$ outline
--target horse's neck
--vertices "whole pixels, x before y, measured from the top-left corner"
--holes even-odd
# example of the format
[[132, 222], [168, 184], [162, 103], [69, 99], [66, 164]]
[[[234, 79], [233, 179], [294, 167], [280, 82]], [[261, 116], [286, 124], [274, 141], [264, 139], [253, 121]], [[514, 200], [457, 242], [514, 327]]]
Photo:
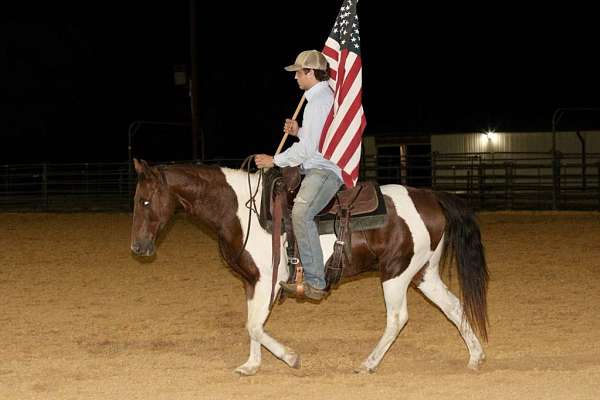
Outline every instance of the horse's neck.
[[[187, 213], [202, 220], [218, 232], [233, 229], [230, 225], [236, 224], [240, 210], [245, 209], [245, 203], [249, 197], [248, 178], [253, 191], [257, 189], [258, 179], [256, 174], [248, 174], [244, 171], [227, 168], [221, 168], [201, 166], [195, 166], [191, 169], [172, 169], [172, 173], [177, 175], [173, 180], [171, 187], [172, 192], [179, 198]], [[261, 199], [259, 193], [257, 200]]]
[[[246, 171], [226, 168], [222, 168], [225, 179], [231, 191], [235, 196], [237, 204], [235, 221], [237, 226], [241, 228], [244, 240], [252, 218], [253, 219], [258, 217], [248, 209], [252, 207], [257, 213], [261, 203], [262, 187], [262, 181], [259, 174], [250, 174]], [[256, 219], [253, 227], [258, 227], [259, 225]]]

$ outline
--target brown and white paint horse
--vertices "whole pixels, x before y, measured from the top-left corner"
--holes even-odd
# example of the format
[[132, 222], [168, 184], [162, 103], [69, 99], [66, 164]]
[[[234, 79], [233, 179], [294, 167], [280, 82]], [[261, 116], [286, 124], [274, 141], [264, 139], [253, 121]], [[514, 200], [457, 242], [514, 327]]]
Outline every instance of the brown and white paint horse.
[[[407, 290], [411, 282], [423, 292], [425, 296], [438, 306], [457, 327], [469, 351], [468, 367], [476, 369], [485, 357], [480, 341], [474, 332], [474, 328], [483, 339], [487, 338], [486, 295], [488, 276], [479, 229], [474, 215], [458, 197], [446, 193], [410, 188], [398, 185], [386, 185], [381, 187], [388, 209], [388, 223], [382, 228], [352, 234], [352, 254], [353, 266], [344, 271], [344, 277], [375, 269], [380, 272], [387, 312], [387, 326], [378, 344], [356, 371], [361, 372], [373, 372], [407, 321]], [[250, 354], [248, 360], [235, 370], [241, 375], [254, 375], [261, 365], [261, 345], [290, 366], [296, 368], [300, 367], [300, 356], [265, 332], [264, 324], [270, 312], [271, 281], [272, 277], [271, 236], [259, 226], [256, 214], [252, 214], [251, 228], [245, 248], [242, 252], [249, 220], [246, 203], [250, 197], [248, 182], [255, 188], [259, 183], [258, 175], [232, 169], [197, 165], [178, 165], [149, 167], [145, 161], [133, 160], [138, 176], [135, 198], [131, 244], [131, 249], [136, 255], [149, 256], [154, 254], [157, 236], [172, 216], [177, 206], [181, 205], [187, 214], [198, 218], [217, 233], [219, 246], [226, 263], [242, 277], [247, 293], [247, 328], [250, 338]], [[440, 278], [440, 261], [445, 252], [456, 260], [461, 291], [461, 300], [451, 293]], [[335, 239], [334, 235], [322, 235], [321, 241], [325, 259], [331, 256]], [[288, 274], [283, 247], [277, 281], [287, 281]], [[260, 189], [256, 201], [260, 202]]]

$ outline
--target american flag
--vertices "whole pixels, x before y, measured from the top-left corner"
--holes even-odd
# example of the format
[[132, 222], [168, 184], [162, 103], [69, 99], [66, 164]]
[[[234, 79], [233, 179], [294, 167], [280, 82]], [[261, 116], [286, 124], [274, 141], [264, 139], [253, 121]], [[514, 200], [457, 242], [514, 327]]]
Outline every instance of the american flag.
[[360, 47], [359, 25], [357, 13], [357, 0], [344, 0], [343, 4], [330, 34], [325, 44], [323, 52], [330, 66], [330, 78], [329, 83], [334, 92], [334, 103], [324, 126], [320, 140], [319, 149], [325, 158], [335, 162], [342, 170], [342, 176], [347, 187], [353, 187], [358, 180], [361, 151], [361, 138], [366, 125], [366, 120], [361, 102], [362, 88], [362, 67]]

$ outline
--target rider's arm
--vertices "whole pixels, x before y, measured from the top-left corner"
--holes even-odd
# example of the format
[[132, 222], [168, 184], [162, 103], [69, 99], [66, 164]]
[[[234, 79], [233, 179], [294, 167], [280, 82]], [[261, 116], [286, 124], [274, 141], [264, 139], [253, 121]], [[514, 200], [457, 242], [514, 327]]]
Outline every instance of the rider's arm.
[[275, 156], [274, 161], [275, 165], [282, 167], [296, 166], [301, 164], [315, 155], [318, 151], [318, 147], [322, 130], [332, 105], [325, 99], [320, 99], [308, 103], [304, 112], [303, 119], [303, 126], [299, 129], [297, 134], [299, 141], [295, 143], [285, 151]]

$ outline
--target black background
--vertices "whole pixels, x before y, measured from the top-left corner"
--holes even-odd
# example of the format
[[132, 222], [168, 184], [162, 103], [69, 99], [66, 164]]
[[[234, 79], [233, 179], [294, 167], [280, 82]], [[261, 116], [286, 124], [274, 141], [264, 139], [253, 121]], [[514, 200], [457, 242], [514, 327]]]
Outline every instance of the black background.
[[[402, 2], [362, 0], [359, 4], [363, 65], [363, 103], [367, 119], [366, 135], [394, 134], [413, 135], [493, 129], [501, 131], [551, 130], [551, 115], [557, 107], [599, 107], [598, 52], [595, 12], [576, 4], [550, 6], [546, 3], [530, 9], [504, 2], [474, 6], [420, 2], [418, 6]], [[190, 99], [187, 88], [174, 85], [174, 65], [190, 65], [190, 1], [162, 2], [116, 2], [60, 4], [21, 3], [19, 9], [3, 10], [0, 30], [1, 98], [0, 125], [0, 163], [107, 161], [127, 161], [128, 127], [136, 120], [186, 123], [190, 122]], [[206, 139], [206, 157], [240, 157], [257, 152], [272, 153], [279, 143], [283, 118], [290, 117], [301, 95], [291, 75], [283, 70], [301, 50], [322, 47], [341, 5], [341, 0], [290, 2], [201, 2], [196, 7], [200, 124]], [[160, 130], [146, 127], [135, 135], [134, 155], [148, 158], [179, 159], [191, 156], [190, 131], [175, 127]], [[599, 112], [566, 114], [560, 128], [599, 129]]]

